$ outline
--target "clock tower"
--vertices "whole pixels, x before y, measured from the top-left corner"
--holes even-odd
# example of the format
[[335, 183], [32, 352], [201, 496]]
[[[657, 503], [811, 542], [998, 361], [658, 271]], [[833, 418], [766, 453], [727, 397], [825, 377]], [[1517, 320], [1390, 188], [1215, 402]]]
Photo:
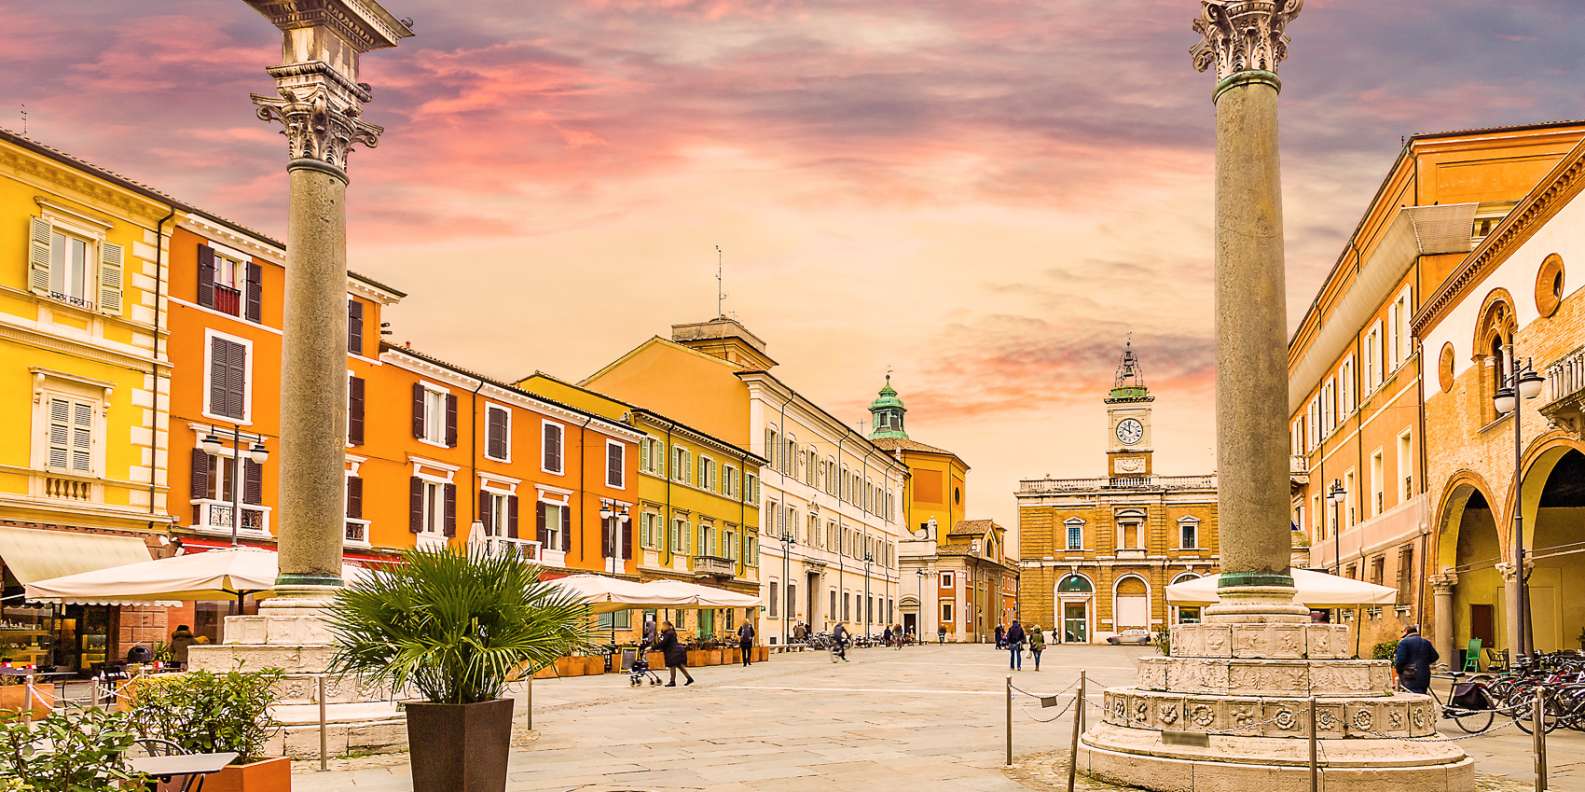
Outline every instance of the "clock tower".
[[1114, 381], [1114, 385], [1106, 398], [1109, 434], [1108, 445], [1108, 475], [1112, 478], [1142, 477], [1153, 475], [1151, 419], [1151, 404], [1154, 399], [1146, 387], [1139, 363], [1133, 351], [1130, 338], [1127, 342]]

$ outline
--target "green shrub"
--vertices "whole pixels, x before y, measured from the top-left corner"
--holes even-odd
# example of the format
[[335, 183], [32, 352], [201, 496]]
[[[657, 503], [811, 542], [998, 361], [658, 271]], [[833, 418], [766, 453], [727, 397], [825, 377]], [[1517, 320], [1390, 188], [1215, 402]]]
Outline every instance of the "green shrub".
[[1396, 649], [1398, 644], [1398, 640], [1390, 640], [1377, 643], [1372, 647], [1372, 658], [1379, 660], [1391, 660], [1395, 655]]
[[531, 672], [589, 645], [591, 620], [587, 606], [558, 587], [539, 579], [539, 569], [508, 554], [463, 553], [449, 549], [405, 551], [402, 563], [375, 572], [340, 590], [328, 613], [336, 650], [330, 664], [332, 673], [348, 674], [373, 685], [400, 690], [412, 686], [429, 703], [473, 703], [501, 698], [508, 680], [525, 669]]
[[1163, 656], [1171, 656], [1171, 635], [1169, 627], [1164, 626], [1155, 630], [1153, 634], [1153, 643]]
[[142, 787], [146, 779], [128, 767], [125, 755], [137, 736], [126, 713], [94, 708], [72, 708], [54, 712], [30, 725], [19, 719], [0, 724], [0, 790], [7, 792], [121, 792]]
[[193, 753], [237, 752], [239, 764], [264, 759], [265, 744], [279, 727], [267, 711], [273, 699], [273, 688], [283, 675], [277, 668], [251, 672], [234, 670], [223, 674], [201, 671], [145, 677], [130, 686], [132, 721], [140, 736], [171, 740]]

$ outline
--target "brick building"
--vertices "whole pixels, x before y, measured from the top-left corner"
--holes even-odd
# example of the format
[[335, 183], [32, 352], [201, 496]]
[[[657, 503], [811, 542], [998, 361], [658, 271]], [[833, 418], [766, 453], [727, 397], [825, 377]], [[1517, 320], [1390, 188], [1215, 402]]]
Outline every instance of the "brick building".
[[1106, 477], [1070, 479], [1047, 478], [1022, 481], [1018, 490], [1021, 573], [1019, 598], [1022, 620], [1056, 630], [1056, 641], [1082, 643], [1097, 642], [1128, 629], [1155, 629], [1180, 621], [1198, 620], [1198, 608], [1168, 606], [1164, 591], [1171, 583], [1216, 572], [1219, 561], [1215, 476], [1156, 476], [1151, 437], [1153, 396], [1148, 389], [1131, 344], [1126, 345], [1113, 387], [1105, 399], [1109, 430], [1108, 471]]

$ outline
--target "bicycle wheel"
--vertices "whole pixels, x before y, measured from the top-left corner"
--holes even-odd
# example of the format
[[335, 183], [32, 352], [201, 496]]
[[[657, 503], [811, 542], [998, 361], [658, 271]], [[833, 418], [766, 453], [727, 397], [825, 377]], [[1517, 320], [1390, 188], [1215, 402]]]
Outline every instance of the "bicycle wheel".
[[1487, 691], [1483, 687], [1476, 690], [1484, 707], [1480, 709], [1465, 709], [1450, 705], [1444, 709], [1444, 713], [1452, 718], [1457, 726], [1466, 733], [1477, 734], [1487, 731], [1491, 726], [1495, 716], [1496, 703]]
[[[1517, 691], [1509, 698], [1508, 705], [1513, 708], [1512, 713], [1516, 726], [1526, 734], [1534, 734], [1534, 701], [1536, 688], [1532, 687]], [[1555, 698], [1550, 698], [1544, 708], [1542, 719], [1542, 725], [1544, 733], [1550, 733], [1556, 729], [1562, 720], [1558, 702]]]

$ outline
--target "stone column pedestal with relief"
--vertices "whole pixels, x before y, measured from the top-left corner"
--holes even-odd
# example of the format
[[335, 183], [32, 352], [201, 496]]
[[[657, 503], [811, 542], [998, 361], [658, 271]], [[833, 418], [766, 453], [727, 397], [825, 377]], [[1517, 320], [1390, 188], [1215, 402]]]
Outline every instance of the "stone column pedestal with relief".
[[1363, 792], [1467, 792], [1474, 789], [1473, 764], [1457, 744], [1436, 738], [1437, 711], [1430, 697], [1395, 691], [1387, 662], [1354, 659], [1346, 625], [1311, 624], [1308, 608], [1296, 603], [1289, 563], [1284, 253], [1276, 119], [1277, 65], [1286, 55], [1288, 23], [1298, 14], [1303, 0], [1201, 0], [1201, 14], [1193, 27], [1204, 39], [1191, 50], [1198, 70], [1216, 69], [1216, 291], [1219, 520], [1224, 571], [1219, 578], [1219, 603], [1205, 610], [1205, 623], [1173, 626], [1171, 656], [1141, 659], [1138, 685], [1105, 691], [1102, 712], [1081, 737], [1078, 769], [1098, 779], [1164, 792], [1308, 792], [1312, 789], [1309, 758], [1312, 715], [1321, 759], [1321, 788]]
[[[383, 129], [362, 119], [362, 106], [372, 98], [369, 85], [358, 82], [358, 57], [371, 50], [391, 47], [412, 34], [408, 23], [395, 18], [375, 0], [245, 0], [283, 32], [282, 63], [267, 70], [277, 84], [277, 96], [252, 96], [259, 118], [281, 124], [288, 143], [289, 212], [282, 365], [279, 572], [275, 597], [261, 603], [258, 615], [227, 617], [224, 644], [192, 647], [189, 657], [193, 668], [212, 670], [278, 668], [287, 672], [272, 713], [285, 727], [272, 753], [306, 757], [319, 755], [319, 678], [328, 667], [332, 641], [322, 614], [342, 582], [342, 543], [345, 527], [346, 350], [347, 320], [346, 216], [347, 158], [354, 145], [375, 146]], [[388, 691], [361, 688], [351, 680], [327, 678], [325, 699], [331, 754], [375, 752], [406, 747], [405, 724]]]

